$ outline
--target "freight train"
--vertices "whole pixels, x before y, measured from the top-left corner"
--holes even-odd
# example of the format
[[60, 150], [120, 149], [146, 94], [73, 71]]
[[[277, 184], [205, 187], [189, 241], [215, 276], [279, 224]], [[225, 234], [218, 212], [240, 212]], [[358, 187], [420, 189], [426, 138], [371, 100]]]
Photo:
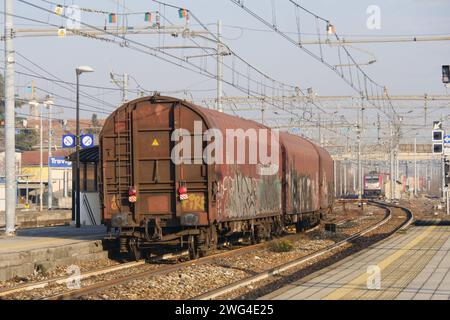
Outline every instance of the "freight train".
[[[159, 246], [174, 245], [187, 248], [192, 260], [216, 248], [221, 240], [245, 236], [255, 243], [282, 233], [286, 226], [294, 225], [299, 232], [320, 222], [321, 215], [332, 210], [334, 192], [333, 173], [333, 161], [327, 151], [305, 139], [298, 136], [273, 130], [259, 123], [198, 106], [176, 98], [154, 95], [127, 102], [107, 117], [100, 135], [100, 192], [103, 221], [109, 228], [118, 230], [117, 240], [121, 252], [127, 252], [138, 258]], [[238, 146], [243, 144], [244, 150], [239, 150]]]

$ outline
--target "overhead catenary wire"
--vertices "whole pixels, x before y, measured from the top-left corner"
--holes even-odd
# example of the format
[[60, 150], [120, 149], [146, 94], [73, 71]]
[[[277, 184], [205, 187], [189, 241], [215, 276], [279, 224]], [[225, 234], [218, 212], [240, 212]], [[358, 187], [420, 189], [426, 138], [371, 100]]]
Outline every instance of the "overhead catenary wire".
[[[76, 110], [76, 107], [72, 106], [70, 106], [54, 103], [53, 106], [58, 107], [64, 109]], [[15, 100], [21, 102], [25, 103], [29, 102], [29, 99], [16, 98]], [[102, 114], [109, 115], [112, 113], [99, 110], [96, 111], [96, 113], [100, 113]], [[95, 111], [93, 110], [81, 108], [80, 108], [81, 111], [89, 112], [91, 113]], [[4, 98], [0, 98], [1, 101], [4, 101]]]
[[[270, 22], [256, 13], [243, 3], [245, 1], [237, 0], [229, 0], [232, 2], [274, 31], [293, 44], [298, 47], [312, 57], [320, 62], [339, 75], [342, 79], [346, 83], [363, 97], [364, 97], [365, 88], [360, 87], [356, 87], [351, 77], [349, 80], [343, 73], [339, 73], [338, 69], [325, 60], [323, 58], [323, 54], [318, 55], [305, 47], [299, 42], [280, 30], [277, 26], [273, 26]], [[358, 74], [362, 74], [364, 78], [375, 84], [379, 90], [384, 90], [384, 87], [378, 84], [367, 75], [361, 68], [354, 59], [345, 46], [341, 45], [342, 49], [354, 66]], [[321, 21], [327, 24], [327, 27], [330, 26], [329, 20], [319, 16], [292, 0], [287, 0], [296, 8], [300, 9], [314, 17], [316, 21]], [[392, 120], [389, 114], [383, 109], [379, 108], [388, 119]], [[393, 106], [388, 97], [386, 97], [389, 105], [394, 112], [395, 113]], [[340, 39], [339, 35], [335, 32], [332, 32], [337, 40]]]
[[[206, 70], [199, 70], [195, 70], [184, 65], [187, 64], [194, 68], [199, 69], [198, 66], [188, 62], [185, 62], [180, 58], [157, 49], [152, 48], [148, 46], [138, 42], [134, 40], [130, 40], [123, 35], [119, 35], [113, 34], [107, 31], [101, 30], [105, 32], [105, 34], [112, 36], [116, 38], [119, 38], [128, 42], [142, 46], [146, 49], [160, 53], [176, 60], [182, 61], [185, 63], [177, 63], [168, 59], [149, 52], [136, 47], [133, 47], [128, 44], [127, 47], [139, 51], [149, 54], [165, 61], [186, 69], [192, 71], [200, 71], [200, 74], [205, 75], [211, 78], [215, 78], [215, 75]], [[51, 13], [51, 11], [26, 1], [20, 0], [19, 1], [29, 5], [48, 12]], [[95, 29], [99, 30], [99, 29], [95, 27], [82, 22], [81, 23]], [[39, 22], [46, 24], [51, 25], [53, 24], [43, 21]], [[224, 80], [225, 83], [232, 85], [229, 81]], [[243, 91], [243, 89], [236, 86], [233, 86], [238, 88], [239, 90]], [[251, 90], [249, 90], [253, 93], [258, 93]], [[40, 20], [32, 19], [35, 21], [39, 21]], [[252, 65], [251, 67], [256, 70]], [[26, 19], [26, 17], [21, 17]], [[56, 27], [56, 25], [52, 25]]]
[[[105, 109], [100, 106], [101, 105], [91, 105], [83, 102], [79, 104], [92, 108], [95, 108], [91, 111], [95, 111], [100, 110], [105, 113], [110, 113], [115, 109]], [[57, 85], [60, 83], [52, 81], [53, 80], [48, 78], [42, 77], [40, 77], [38, 73], [33, 73], [31, 74], [25, 74], [28, 75], [34, 78], [40, 78], [49, 81]], [[41, 91], [45, 91], [50, 94], [56, 96], [58, 96], [63, 99], [73, 102], [75, 101], [65, 97], [52, 93], [42, 88], [40, 88]], [[14, 73], [20, 74], [24, 74], [23, 72], [17, 71]], [[101, 100], [100, 99], [99, 103], [103, 104], [105, 103]], [[16, 62], [19, 66], [25, 67], [23, 66]], [[85, 109], [85, 111], [90, 111], [86, 109]]]
[[[165, 52], [151, 48], [133, 40], [131, 40], [122, 35], [113, 34], [106, 31], [104, 33], [106, 34], [122, 40], [127, 41], [127, 47], [156, 57], [165, 61], [176, 65], [191, 71], [200, 71], [200, 74], [205, 75], [212, 78], [215, 78], [215, 75], [210, 73], [206, 70], [199, 70], [198, 66], [188, 63], [177, 63], [169, 59], [170, 58], [176, 59], [181, 60], [177, 57], [169, 54]], [[246, 92], [246, 91], [250, 94], [258, 93], [248, 88], [247, 90], [241, 86], [237, 86], [225, 80], [224, 82], [236, 88], [241, 91]], [[165, 58], [160, 56], [156, 54], [140, 48], [131, 46], [130, 43], [135, 44], [151, 51], [155, 51], [164, 55], [168, 56], [169, 58]], [[23, 0], [18, 0], [21, 2], [45, 11], [50, 12], [50, 11]], [[271, 104], [275, 107], [281, 110], [286, 111], [274, 104]], [[291, 113], [300, 118], [301, 116], [295, 113]], [[46, 24], [51, 24], [46, 22], [42, 22]], [[191, 67], [186, 67], [186, 64], [187, 64]], [[95, 28], [95, 27], [85, 24], [86, 25]]]
[[[234, 67], [231, 69], [233, 78], [236, 73], [243, 76], [250, 82], [250, 79], [249, 73], [251, 69], [255, 71], [261, 75], [265, 79], [271, 81], [275, 84], [270, 87], [273, 91], [277, 90], [275, 83], [278, 83], [284, 93], [284, 87], [287, 87], [294, 91], [298, 91], [302, 94], [305, 95], [302, 89], [296, 86], [286, 84], [278, 81], [274, 79], [263, 73], [256, 68], [234, 52], [228, 47], [227, 47], [231, 54], [239, 60], [246, 64], [248, 68], [248, 72], [247, 77], [241, 73], [236, 71]], [[205, 24], [200, 21], [190, 10], [189, 12], [192, 18], [197, 21], [198, 24], [208, 31], [210, 35], [215, 41], [219, 41], [216, 35], [207, 28]], [[156, 0], [151, 0], [154, 2], [172, 7], [172, 8], [181, 9], [180, 7], [175, 6]], [[311, 102], [316, 108], [325, 113], [327, 113], [325, 110], [313, 102]], [[248, 82], [247, 94], [250, 95], [250, 85]], [[267, 86], [265, 84], [264, 87], [261, 91], [266, 90]], [[234, 77], [231, 82], [234, 86]], [[229, 66], [224, 64], [225, 67], [230, 68]], [[196, 42], [192, 38], [191, 41]], [[263, 92], [261, 95], [265, 95]]]

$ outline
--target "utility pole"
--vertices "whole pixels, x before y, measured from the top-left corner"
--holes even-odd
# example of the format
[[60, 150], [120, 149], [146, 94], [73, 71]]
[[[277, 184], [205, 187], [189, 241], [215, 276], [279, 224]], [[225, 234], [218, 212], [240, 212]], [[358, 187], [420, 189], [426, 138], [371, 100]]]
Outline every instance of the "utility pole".
[[321, 117], [319, 112], [318, 117], [318, 124], [319, 144], [322, 148], [323, 146], [322, 138], [321, 123]]
[[15, 163], [15, 117], [14, 68], [13, 29], [13, 0], [5, 0], [5, 16], [4, 14], [5, 24], [4, 34], [5, 40], [5, 77], [4, 81], [5, 91], [5, 174], [6, 178], [5, 205], [6, 234], [10, 236], [15, 236], [15, 224], [16, 192], [16, 180], [15, 176], [16, 172]]
[[[400, 179], [400, 175], [399, 156], [399, 152], [398, 145], [396, 146], [395, 155], [395, 166], [396, 180], [399, 181]], [[399, 182], [402, 183], [402, 182], [403, 181]], [[401, 194], [398, 195], [401, 196]]]
[[345, 161], [344, 163], [344, 173], [343, 178], [344, 180], [343, 184], [344, 182], [344, 195], [347, 195], [347, 165]]
[[118, 86], [121, 90], [122, 98], [122, 103], [126, 103], [128, 100], [128, 92], [129, 80], [129, 76], [127, 73], [123, 73], [121, 78], [123, 79], [117, 81], [116, 76], [121, 76], [110, 71], [110, 74], [111, 82]]
[[358, 127], [357, 131], [358, 149], [358, 157], [357, 155], [358, 166], [357, 170], [358, 174], [358, 198], [361, 202], [362, 198], [362, 194], [361, 171], [361, 138], [360, 136], [361, 132], [359, 126]]
[[40, 165], [39, 174], [40, 178], [39, 179], [40, 183], [39, 192], [39, 211], [42, 212], [43, 210], [43, 159], [43, 115], [41, 103], [37, 102], [40, 112]]
[[223, 75], [222, 66], [223, 61], [222, 54], [222, 43], [221, 45], [222, 39], [221, 33], [222, 25], [222, 21], [218, 19], [217, 26], [217, 103], [216, 108], [219, 112], [223, 112], [222, 97], [223, 93], [222, 84]]
[[80, 66], [76, 68], [76, 131], [76, 148], [75, 171], [75, 202], [73, 202], [75, 206], [75, 211], [76, 228], [80, 228], [81, 224], [81, 216], [80, 185], [80, 148], [81, 144], [80, 139], [80, 96], [79, 91], [80, 83], [79, 79], [81, 74], [87, 72], [92, 72], [94, 71], [91, 67], [87, 66]]
[[441, 181], [442, 199], [442, 203], [446, 203], [446, 193], [445, 188], [446, 190], [445, 183], [445, 156], [443, 153], [441, 156]]
[[80, 159], [79, 155], [80, 149], [80, 140], [79, 107], [79, 77], [81, 73], [77, 68], [76, 71], [76, 148], [75, 171], [75, 203], [74, 201], [75, 207], [75, 222], [76, 228], [80, 228], [81, 226], [80, 214], [81, 210], [80, 205], [81, 207], [80, 194]]
[[363, 111], [364, 109], [362, 103], [361, 106], [361, 120], [358, 113], [358, 117], [357, 131], [358, 149], [358, 193], [359, 205], [361, 205], [362, 197], [362, 173], [361, 152], [361, 143], [362, 125]]
[[413, 193], [416, 198], [418, 194], [418, 188], [417, 177], [418, 179], [417, 170], [417, 137], [415, 137], [414, 142], [414, 193]]
[[52, 192], [52, 170], [50, 158], [52, 157], [52, 108], [53, 100], [52, 102], [49, 96], [47, 96], [47, 98], [44, 104], [48, 107], [49, 112], [48, 127], [48, 209], [51, 210], [52, 208], [52, 201], [53, 197]]
[[336, 182], [337, 176], [336, 172], [337, 166], [337, 162], [336, 158], [333, 162], [333, 166], [334, 182], [334, 196], [337, 197], [337, 189], [336, 185], [337, 186]]
[[122, 95], [122, 101], [124, 104], [127, 100], [128, 101], [127, 93], [128, 89], [128, 84], [129, 78], [128, 74], [124, 73], [123, 76], [123, 81], [122, 79], [123, 84]]
[[394, 199], [394, 190], [395, 186], [394, 175], [394, 167], [393, 169], [394, 157], [393, 152], [394, 152], [393, 148], [394, 144], [393, 139], [393, 129], [391, 125], [390, 130], [390, 172], [389, 170], [390, 176], [390, 197], [391, 203]]
[[264, 126], [264, 118], [265, 108], [264, 101], [262, 101], [261, 104], [261, 122]]
[[426, 93], [424, 96], [424, 126], [428, 125], [427, 124], [427, 117], [428, 101], [428, 96]]

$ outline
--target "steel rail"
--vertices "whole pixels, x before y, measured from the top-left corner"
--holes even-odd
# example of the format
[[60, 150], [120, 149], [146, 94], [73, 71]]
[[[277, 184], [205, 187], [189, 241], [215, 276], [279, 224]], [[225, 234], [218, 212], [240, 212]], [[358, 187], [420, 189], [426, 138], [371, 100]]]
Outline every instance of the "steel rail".
[[[269, 242], [265, 242], [257, 244], [243, 247], [201, 258], [194, 260], [179, 263], [174, 265], [168, 266], [155, 270], [150, 270], [122, 277], [105, 282], [93, 284], [89, 286], [82, 288], [44, 298], [46, 300], [64, 300], [75, 299], [85, 295], [93, 293], [110, 287], [131, 281], [151, 276], [163, 275], [171, 272], [176, 271], [188, 266], [205, 264], [211, 262], [216, 259], [232, 256], [238, 256], [253, 251], [253, 250], [267, 246]], [[318, 225], [308, 230], [304, 233], [309, 233], [320, 227], [320, 225]], [[296, 235], [288, 235], [283, 238], [288, 238]]]
[[[53, 278], [21, 285], [10, 288], [0, 290], [0, 298], [16, 293], [38, 289], [46, 287], [52, 284], [63, 284], [73, 280], [75, 276], [72, 275], [68, 276], [61, 276]], [[82, 280], [112, 272], [115, 272], [136, 267], [143, 265], [147, 262], [142, 260], [140, 261], [135, 261], [126, 263], [122, 263], [117, 265], [99, 268], [92, 271], [87, 272], [81, 274], [79, 279]], [[148, 259], [151, 261], [157, 261], [164, 260], [179, 256], [186, 255], [188, 251], [184, 251], [179, 254], [172, 254], [172, 253], [155, 256]]]
[[[62, 276], [22, 285], [0, 291], [0, 297], [4, 297], [12, 294], [46, 287], [52, 284], [61, 284], [66, 283], [72, 279], [73, 279], [73, 275], [71, 276]], [[80, 280], [86, 279], [95, 276], [105, 274], [111, 272], [119, 271], [124, 269], [136, 267], [141, 265], [145, 263], [144, 261], [137, 261], [113, 266], [109, 267], [102, 268], [80, 275]]]
[[97, 283], [84, 287], [48, 297], [43, 300], [67, 300], [74, 299], [117, 285], [152, 276], [164, 275], [192, 265], [200, 265], [212, 262], [214, 259], [223, 258], [231, 256], [237, 256], [254, 250], [266, 246], [267, 242], [256, 244], [243, 247], [200, 258], [195, 260], [191, 260], [167, 266], [154, 270], [149, 270], [102, 282]]
[[[152, 276], [158, 276], [163, 275], [194, 265], [203, 265], [214, 261], [215, 259], [241, 255], [255, 250], [255, 249], [267, 246], [268, 242], [264, 242], [257, 244], [243, 247], [201, 258], [163, 267], [155, 270], [149, 270], [102, 282], [97, 283], [84, 287], [44, 298], [46, 300], [65, 300], [76, 299], [86, 295], [94, 293], [111, 287], [132, 281]], [[307, 233], [311, 232], [319, 227], [319, 225], [306, 231]], [[284, 238], [289, 238], [289, 235]], [[290, 236], [295, 237], [295, 234]]]

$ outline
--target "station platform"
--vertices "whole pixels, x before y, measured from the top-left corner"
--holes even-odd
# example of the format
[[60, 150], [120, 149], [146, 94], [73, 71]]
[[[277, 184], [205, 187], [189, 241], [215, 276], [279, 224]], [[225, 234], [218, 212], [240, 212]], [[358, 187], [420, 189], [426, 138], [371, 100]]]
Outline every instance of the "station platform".
[[[70, 225], [72, 218], [72, 211], [70, 210], [54, 209], [56, 210], [45, 210], [41, 211], [31, 210], [17, 210], [16, 215], [16, 229], [32, 228], [52, 226], [66, 225]], [[5, 211], [0, 212], [0, 230], [5, 228]]]
[[348, 257], [339, 262], [273, 292], [260, 299], [293, 300], [354, 300], [358, 299], [367, 300], [377, 299], [382, 300], [407, 300], [450, 299], [450, 225], [439, 225], [438, 220], [412, 227], [404, 234], [398, 234], [359, 253]]
[[0, 281], [5, 281], [16, 277], [24, 277], [34, 273], [38, 270], [52, 270], [59, 266], [74, 264], [84, 261], [92, 261], [100, 259], [107, 259], [108, 253], [103, 246], [103, 239], [106, 235], [106, 227], [102, 226], [84, 226], [78, 229], [72, 226], [60, 226], [58, 227], [50, 227], [18, 230], [15, 237], [9, 237], [4, 235], [0, 235]]

